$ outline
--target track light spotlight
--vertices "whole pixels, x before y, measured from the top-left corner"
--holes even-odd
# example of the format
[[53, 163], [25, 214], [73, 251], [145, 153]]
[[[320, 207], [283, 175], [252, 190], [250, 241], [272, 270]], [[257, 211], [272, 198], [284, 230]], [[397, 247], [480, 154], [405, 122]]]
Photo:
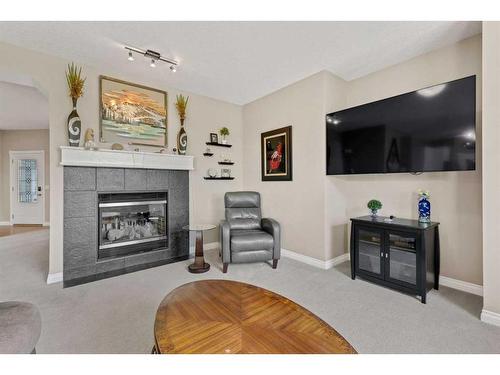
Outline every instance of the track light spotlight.
[[155, 68], [158, 62], [164, 62], [170, 65], [170, 69], [172, 72], [176, 72], [176, 68], [179, 62], [173, 59], [162, 56], [159, 52], [151, 50], [144, 50], [137, 48], [129, 46], [124, 46], [125, 49], [128, 50], [128, 61], [134, 61], [134, 54], [143, 55], [145, 58], [150, 59], [150, 67]]

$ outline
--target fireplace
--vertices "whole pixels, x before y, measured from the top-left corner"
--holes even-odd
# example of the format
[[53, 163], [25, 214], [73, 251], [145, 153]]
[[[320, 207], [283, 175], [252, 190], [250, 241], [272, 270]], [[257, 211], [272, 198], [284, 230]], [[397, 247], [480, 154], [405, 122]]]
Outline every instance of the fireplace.
[[98, 193], [98, 261], [162, 249], [168, 248], [168, 229], [167, 192], [147, 192], [127, 193]]

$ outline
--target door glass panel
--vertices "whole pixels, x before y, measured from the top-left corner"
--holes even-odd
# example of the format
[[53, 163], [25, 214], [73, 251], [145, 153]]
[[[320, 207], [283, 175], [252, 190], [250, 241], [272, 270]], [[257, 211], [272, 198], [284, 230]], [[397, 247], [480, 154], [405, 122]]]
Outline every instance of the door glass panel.
[[36, 159], [22, 159], [18, 161], [18, 201], [21, 203], [33, 203], [37, 201], [37, 188], [38, 184], [37, 171], [37, 163]]
[[370, 231], [361, 229], [359, 231], [359, 269], [367, 271], [378, 274], [382, 273], [381, 272], [381, 262], [380, 258], [381, 246], [381, 237], [380, 233]]
[[411, 284], [416, 285], [416, 241], [415, 237], [408, 237], [392, 234], [389, 235], [390, 278], [402, 281]]

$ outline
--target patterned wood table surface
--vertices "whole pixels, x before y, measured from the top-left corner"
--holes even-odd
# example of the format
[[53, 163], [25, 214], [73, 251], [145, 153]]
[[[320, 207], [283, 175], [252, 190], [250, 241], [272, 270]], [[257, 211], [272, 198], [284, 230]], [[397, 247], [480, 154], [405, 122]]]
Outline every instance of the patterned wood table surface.
[[244, 283], [226, 280], [202, 280], [179, 286], [164, 298], [157, 311], [154, 330], [155, 340], [154, 353], [270, 353], [276, 354], [295, 353], [329, 353], [352, 354], [357, 352], [341, 335], [325, 322], [306, 309], [286, 298], [268, 290]]

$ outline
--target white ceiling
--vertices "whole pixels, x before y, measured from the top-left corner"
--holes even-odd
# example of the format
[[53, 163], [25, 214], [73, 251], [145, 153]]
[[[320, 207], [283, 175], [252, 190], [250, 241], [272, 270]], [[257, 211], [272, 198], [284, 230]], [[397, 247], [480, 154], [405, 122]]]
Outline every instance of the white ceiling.
[[47, 98], [42, 95], [36, 88], [29, 86], [13, 83], [0, 81], [0, 130], [17, 130], [40, 129], [49, 129], [49, 111]]
[[[158, 81], [158, 88], [163, 85], [239, 104], [247, 103], [319, 71], [328, 70], [346, 80], [354, 79], [425, 53], [451, 44], [481, 32], [481, 22], [333, 22], [0, 22], [0, 40], [31, 49], [41, 51], [92, 66], [106, 68], [124, 75], [141, 76]], [[132, 63], [127, 60], [124, 44], [146, 49], [152, 49], [180, 61], [181, 65], [176, 74], [170, 74], [167, 64], [159, 64], [156, 69], [151, 69], [147, 60], [141, 57]]]

